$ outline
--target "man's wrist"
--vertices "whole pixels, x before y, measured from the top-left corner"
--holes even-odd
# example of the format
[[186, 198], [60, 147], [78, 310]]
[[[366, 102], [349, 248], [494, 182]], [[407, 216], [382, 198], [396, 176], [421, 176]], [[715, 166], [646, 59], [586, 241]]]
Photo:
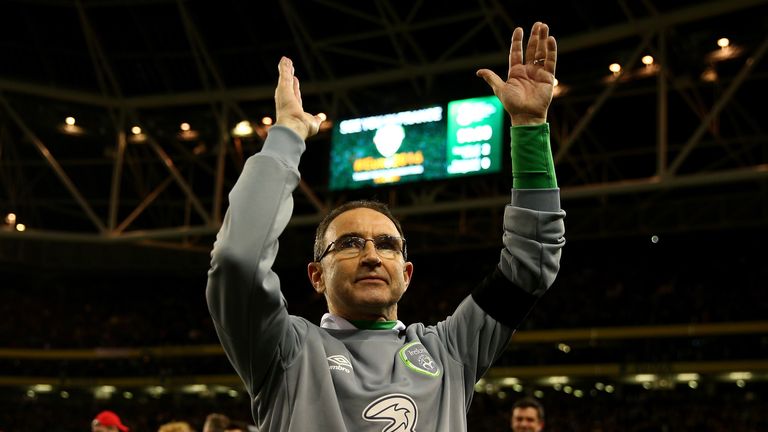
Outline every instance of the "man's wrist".
[[510, 117], [512, 126], [533, 126], [540, 125], [546, 123], [546, 114], [544, 117], [534, 116], [527, 114], [511, 114]]
[[278, 126], [282, 126], [287, 128], [291, 130], [297, 134], [302, 140], [306, 141], [309, 133], [309, 128], [304, 122], [295, 120], [288, 120], [280, 119], [273, 125]]

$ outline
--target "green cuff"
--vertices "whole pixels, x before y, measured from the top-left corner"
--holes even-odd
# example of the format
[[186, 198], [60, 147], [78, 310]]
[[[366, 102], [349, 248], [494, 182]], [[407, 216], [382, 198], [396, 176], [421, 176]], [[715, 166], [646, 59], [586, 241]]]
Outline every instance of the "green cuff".
[[540, 125], [528, 126], [511, 126], [511, 148], [513, 183], [513, 188], [520, 189], [550, 189], [558, 187], [555, 172], [549, 137], [550, 133], [548, 122]]

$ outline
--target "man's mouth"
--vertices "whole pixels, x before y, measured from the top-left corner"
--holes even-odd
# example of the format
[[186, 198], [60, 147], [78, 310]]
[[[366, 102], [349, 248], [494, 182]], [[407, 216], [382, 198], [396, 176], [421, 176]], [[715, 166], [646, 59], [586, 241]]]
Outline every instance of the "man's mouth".
[[356, 281], [357, 282], [373, 282], [377, 281], [386, 283], [387, 282], [383, 277], [372, 275], [368, 276], [359, 277]]

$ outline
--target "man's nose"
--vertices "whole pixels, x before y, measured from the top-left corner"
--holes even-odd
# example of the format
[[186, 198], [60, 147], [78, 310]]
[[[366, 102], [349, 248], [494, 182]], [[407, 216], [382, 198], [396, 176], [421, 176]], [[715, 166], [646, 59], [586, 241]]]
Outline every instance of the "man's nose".
[[376, 265], [381, 264], [381, 258], [380, 258], [373, 242], [374, 241], [366, 241], [365, 245], [361, 253], [363, 262], [370, 265], [371, 264]]

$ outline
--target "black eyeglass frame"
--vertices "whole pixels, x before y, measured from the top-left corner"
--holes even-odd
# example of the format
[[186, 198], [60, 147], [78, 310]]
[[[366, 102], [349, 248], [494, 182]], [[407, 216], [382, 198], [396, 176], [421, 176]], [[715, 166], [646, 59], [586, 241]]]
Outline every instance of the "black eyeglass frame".
[[[330, 243], [329, 244], [321, 255], [314, 260], [318, 263], [326, 256], [335, 249], [331, 249], [339, 240], [347, 238], [359, 238], [364, 240], [364, 246], [370, 240], [373, 244], [378, 254], [378, 250], [376, 247], [376, 239], [383, 237], [388, 237], [400, 240], [402, 243], [402, 248], [400, 252], [403, 256], [404, 260], [407, 260], [407, 243], [405, 238], [386, 235], [378, 236], [375, 238], [365, 238], [361, 236], [355, 235], [343, 235], [338, 238]], [[359, 250], [362, 252], [362, 249]]]

